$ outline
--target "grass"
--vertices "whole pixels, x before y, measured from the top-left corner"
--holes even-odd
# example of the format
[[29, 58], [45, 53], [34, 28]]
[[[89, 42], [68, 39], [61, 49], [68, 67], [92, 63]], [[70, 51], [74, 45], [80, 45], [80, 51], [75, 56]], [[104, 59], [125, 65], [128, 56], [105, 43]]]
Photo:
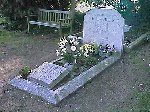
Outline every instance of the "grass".
[[150, 90], [148, 91], [141, 92], [137, 94], [137, 105], [136, 110], [138, 110], [142, 112], [142, 111], [149, 112], [150, 112]]
[[144, 86], [145, 86], [143, 90], [135, 90], [133, 93], [136, 99], [135, 100], [135, 106], [133, 108], [133, 112], [150, 112], [150, 80], [148, 79], [143, 82]]
[[10, 41], [14, 40], [16, 33], [14, 32], [4, 31], [0, 31], [0, 43], [10, 42]]
[[[19, 32], [11, 31], [0, 31], [0, 44], [7, 43], [14, 44], [14, 45], [19, 47], [23, 44], [31, 44], [35, 43], [39, 44], [38, 43], [40, 44], [43, 37], [44, 36], [46, 35], [42, 33], [43, 34], [33, 34], [35, 35], [31, 34], [27, 35], [28, 34], [23, 34]], [[48, 38], [46, 39], [50, 40], [50, 42], [49, 40], [50, 44], [57, 44], [59, 41], [59, 36], [58, 38], [53, 36], [56, 36], [54, 35], [49, 35], [51, 36], [47, 36]]]
[[23, 44], [25, 44], [33, 42], [33, 38], [27, 38], [20, 35], [21, 34], [13, 31], [1, 31], [0, 34], [0, 44], [10, 44], [13, 48], [17, 48], [22, 47]]

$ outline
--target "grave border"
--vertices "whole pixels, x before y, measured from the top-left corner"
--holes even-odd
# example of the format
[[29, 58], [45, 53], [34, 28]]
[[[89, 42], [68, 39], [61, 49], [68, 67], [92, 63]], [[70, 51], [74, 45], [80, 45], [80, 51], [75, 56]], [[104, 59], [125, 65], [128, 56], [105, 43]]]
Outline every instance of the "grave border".
[[130, 51], [142, 44], [146, 42], [150, 41], [150, 32], [149, 31], [147, 32], [144, 34], [143, 34], [138, 38], [134, 41], [129, 44], [128, 46], [124, 45], [123, 48], [124, 46], [124, 51], [127, 53], [132, 52]]
[[[121, 54], [119, 52], [118, 54], [111, 56], [98, 63], [98, 64], [92, 67], [86, 71], [81, 73], [81, 74], [73, 79], [62, 86], [55, 90], [52, 90], [49, 88], [41, 86], [37, 83], [35, 83], [31, 82], [31, 81], [23, 79], [19, 77], [18, 76], [8, 82], [11, 85], [22, 90], [27, 91], [27, 92], [41, 97], [47, 101], [52, 104], [57, 104], [65, 98], [87, 83], [89, 81], [99, 74], [108, 67], [115, 63], [117, 60], [121, 58]], [[34, 86], [34, 88], [36, 84], [36, 91], [35, 91], [29, 87], [26, 87], [33, 84]], [[51, 62], [55, 62], [55, 59], [54, 61]]]

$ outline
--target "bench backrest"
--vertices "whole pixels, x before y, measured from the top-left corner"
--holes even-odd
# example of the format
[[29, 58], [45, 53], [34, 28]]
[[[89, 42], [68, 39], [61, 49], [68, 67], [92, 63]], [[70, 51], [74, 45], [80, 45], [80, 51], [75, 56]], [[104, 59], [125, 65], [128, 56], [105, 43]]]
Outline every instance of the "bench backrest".
[[64, 24], [70, 24], [70, 20], [67, 19], [71, 19], [71, 16], [70, 11], [65, 11], [55, 10], [51, 10], [39, 9], [38, 16], [38, 20], [41, 21], [46, 22], [50, 22], [59, 23], [59, 19], [60, 21], [62, 19]]

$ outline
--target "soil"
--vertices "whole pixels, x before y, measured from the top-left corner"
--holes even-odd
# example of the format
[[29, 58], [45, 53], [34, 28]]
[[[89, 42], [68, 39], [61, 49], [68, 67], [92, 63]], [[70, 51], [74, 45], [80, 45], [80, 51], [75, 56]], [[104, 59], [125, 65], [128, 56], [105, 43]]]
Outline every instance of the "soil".
[[[30, 36], [25, 34], [21, 34], [17, 37], [19, 41], [20, 40], [25, 40], [20, 42], [17, 48], [13, 41], [4, 43], [0, 43], [0, 50], [2, 51], [0, 55], [0, 112], [109, 112], [118, 111], [118, 112], [127, 111], [128, 112], [133, 111], [136, 104], [136, 97], [133, 93], [137, 90], [143, 90], [147, 87], [145, 86], [140, 87], [140, 83], [144, 85], [150, 80], [150, 57], [149, 59], [150, 53], [150, 43], [149, 43], [137, 48], [128, 54], [123, 54], [121, 59], [113, 65], [101, 73], [95, 78], [86, 84], [86, 85], [75, 92], [55, 106], [50, 104], [41, 98], [18, 89], [11, 86], [6, 83], [14, 77], [18, 75], [18, 71], [24, 66], [27, 65], [35, 68], [40, 65], [45, 61], [49, 62], [57, 58], [55, 52], [59, 38], [54, 38], [53, 35], [40, 35]], [[31, 41], [25, 41], [29, 39]]]

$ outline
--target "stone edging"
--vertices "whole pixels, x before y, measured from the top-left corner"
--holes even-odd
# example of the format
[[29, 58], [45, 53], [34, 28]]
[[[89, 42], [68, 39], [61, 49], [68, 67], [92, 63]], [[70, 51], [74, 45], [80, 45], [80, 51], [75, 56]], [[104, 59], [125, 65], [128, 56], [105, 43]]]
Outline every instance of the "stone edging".
[[104, 60], [100, 62], [96, 65], [89, 69], [65, 84], [54, 91], [49, 88], [42, 86], [36, 83], [32, 82], [28, 80], [25, 80], [19, 77], [16, 77], [10, 81], [9, 80], [9, 84], [15, 87], [28, 92], [29, 93], [36, 95], [41, 97], [47, 101], [52, 104], [56, 104], [58, 103], [66, 97], [81, 87], [101, 72], [118, 60], [121, 56], [119, 55], [120, 54], [116, 55], [109, 57]]
[[15, 87], [28, 92], [29, 93], [33, 94], [34, 95], [40, 96], [49, 102], [53, 104], [56, 104], [57, 102], [55, 97], [55, 93], [54, 91], [49, 89], [50, 88], [44, 87], [42, 86], [37, 83], [32, 82], [28, 80], [22, 79], [24, 78], [16, 77], [10, 81], [9, 80], [9, 84]]
[[136, 47], [143, 43], [147, 41], [150, 41], [150, 32], [148, 32], [142, 35], [134, 41], [127, 46], [124, 46], [125, 53], [126, 51], [128, 53], [129, 52]]

